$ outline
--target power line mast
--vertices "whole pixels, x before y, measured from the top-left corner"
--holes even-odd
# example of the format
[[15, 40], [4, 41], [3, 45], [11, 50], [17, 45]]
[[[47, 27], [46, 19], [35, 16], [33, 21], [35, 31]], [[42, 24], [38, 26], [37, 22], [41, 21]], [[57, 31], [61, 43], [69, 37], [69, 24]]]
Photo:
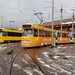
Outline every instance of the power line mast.
[[60, 8], [61, 16], [61, 34], [60, 41], [62, 44], [62, 17], [63, 9], [63, 5], [61, 5], [61, 10]]
[[[72, 36], [74, 32], [74, 12], [75, 10], [73, 8], [73, 12], [72, 21]], [[72, 37], [72, 43], [73, 41], [73, 35]]]
[[[41, 21], [39, 25], [41, 25], [41, 24], [43, 21], [42, 13], [34, 13], [34, 15], [36, 15], [40, 21]], [[41, 15], [41, 17], [40, 17], [37, 15]]]
[[54, 39], [54, 35], [53, 37], [54, 31], [54, 0], [52, 0], [52, 43], [51, 44], [53, 48], [55, 46]]

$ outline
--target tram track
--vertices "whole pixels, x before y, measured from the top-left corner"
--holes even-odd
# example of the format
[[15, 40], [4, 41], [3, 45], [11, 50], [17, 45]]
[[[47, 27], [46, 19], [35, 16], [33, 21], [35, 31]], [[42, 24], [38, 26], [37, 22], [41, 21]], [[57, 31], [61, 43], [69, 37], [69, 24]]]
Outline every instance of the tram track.
[[11, 55], [11, 59], [10, 63], [11, 61], [10, 68], [9, 75], [12, 75], [13, 65], [13, 64], [16, 59], [18, 55], [24, 51], [26, 52], [26, 55], [27, 53], [33, 62], [34, 63], [35, 63], [37, 67], [42, 73], [42, 74], [47, 75], [40, 67], [36, 60], [36, 55], [35, 57], [36, 51], [39, 49], [37, 48], [35, 49], [33, 53], [33, 55], [32, 57], [28, 51], [30, 49], [26, 48], [22, 49], [19, 51], [17, 51], [19, 52], [15, 54], [15, 57], [14, 54], [15, 52], [18, 47], [18, 45], [14, 46], [16, 47], [10, 48], [12, 49], [5, 54], [10, 55]]
[[14, 61], [15, 61], [17, 56], [24, 51], [26, 52], [26, 55], [27, 53], [33, 62], [33, 64], [34, 62], [37, 67], [39, 71], [40, 70], [41, 71], [43, 75], [47, 75], [40, 66], [38, 62], [37, 64], [36, 57], [36, 55], [35, 55], [38, 49], [38, 48], [35, 49], [33, 53], [33, 56], [31, 55], [30, 54], [28, 51], [30, 49], [26, 48], [25, 48], [20, 51], [14, 56], [13, 51], [16, 50], [16, 49], [18, 46], [16, 48], [12, 48], [14, 49], [7, 53], [9, 56], [12, 52], [11, 61], [10, 70], [9, 75], [12, 75], [13, 65]]
[[15, 50], [16, 52], [16, 48], [17, 50], [19, 46], [18, 42], [17, 45], [13, 46], [12, 44], [12, 48], [9, 49], [9, 46], [10, 48], [11, 44], [6, 44], [8, 48], [8, 51], [3, 52], [3, 55], [9, 55], [11, 59], [10, 62], [10, 66], [9, 75], [12, 75], [13, 65], [13, 64], [16, 59], [18, 55], [24, 51], [26, 50], [22, 49], [16, 53]]
[[[15, 43], [0, 44], [0, 46], [1, 48], [0, 49], [2, 50], [0, 51], [0, 56], [1, 58], [0, 59], [2, 61], [2, 63], [4, 63], [4, 65], [3, 64], [0, 67], [2, 69], [3, 73], [1, 73], [2, 75], [7, 74], [7, 75], [11, 75], [11, 74], [9, 74], [10, 70], [12, 72], [12, 66], [14, 66], [12, 65], [13, 62], [12, 61], [14, 57], [14, 55], [17, 48], [18, 48], [19, 45], [19, 43], [16, 44]], [[8, 70], [9, 72], [7, 73], [7, 71], [6, 70]], [[8, 67], [9, 66], [9, 67]], [[6, 68], [7, 68], [7, 69]], [[6, 72], [6, 73], [5, 72]]]
[[[29, 50], [25, 50], [28, 55], [29, 55], [33, 62], [34, 63], [36, 64], [38, 68], [44, 75], [49, 75], [47, 74], [46, 74], [44, 70], [43, 71], [42, 66], [41, 68], [39, 62], [37, 62], [36, 53], [37, 52], [39, 48], [35, 48], [37, 49], [33, 50], [33, 55], [30, 55], [32, 54], [27, 51]], [[40, 49], [42, 49], [41, 47]]]

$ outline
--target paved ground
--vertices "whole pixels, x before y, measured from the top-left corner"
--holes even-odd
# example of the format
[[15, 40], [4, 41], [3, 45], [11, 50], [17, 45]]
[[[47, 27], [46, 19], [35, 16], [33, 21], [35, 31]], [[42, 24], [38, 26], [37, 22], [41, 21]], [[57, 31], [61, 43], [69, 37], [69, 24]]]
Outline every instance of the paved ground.
[[[36, 61], [39, 65], [41, 69], [45, 72], [46, 75], [75, 75], [75, 44], [66, 44], [64, 45], [59, 45], [55, 48], [51, 48], [50, 46], [39, 48], [35, 51], [34, 49], [27, 49], [28, 53], [29, 53], [33, 56], [31, 57], [34, 57]], [[10, 43], [8, 44], [0, 44], [0, 75], [11, 75], [10, 72], [11, 61], [12, 57], [11, 50], [13, 50], [13, 58], [16, 56], [16, 54], [17, 56], [14, 61], [12, 71], [11, 69], [12, 75], [44, 75], [40, 69], [38, 67], [32, 60], [28, 54], [27, 55], [26, 50], [20, 47], [20, 43]], [[20, 52], [22, 52], [19, 55], [17, 55]]]

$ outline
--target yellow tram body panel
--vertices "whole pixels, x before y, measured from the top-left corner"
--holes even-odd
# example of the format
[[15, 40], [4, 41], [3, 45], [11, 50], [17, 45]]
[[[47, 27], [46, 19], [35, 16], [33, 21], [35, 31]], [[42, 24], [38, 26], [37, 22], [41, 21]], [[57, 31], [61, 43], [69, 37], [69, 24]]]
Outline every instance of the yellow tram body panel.
[[21, 37], [16, 37], [18, 36], [13, 37], [11, 36], [7, 37], [9, 36], [4, 36], [3, 39], [4, 40], [8, 41], [6, 40], [10, 41], [8, 40], [12, 41], [15, 40], [13, 41], [17, 40], [21, 40]]
[[0, 43], [11, 41], [21, 41], [21, 37], [23, 32], [22, 30], [16, 30], [3, 28], [0, 28]]
[[69, 43], [69, 38], [62, 38], [62, 43]]
[[73, 43], [75, 43], [75, 32], [73, 32]]
[[0, 36], [0, 42], [4, 42], [3, 36]]
[[65, 31], [62, 31], [62, 39], [61, 36], [61, 31], [58, 31], [58, 35], [57, 42], [58, 44], [63, 43], [69, 43], [69, 39], [68, 36], [69, 32]]
[[75, 38], [73, 38], [73, 43], [75, 43]]
[[62, 38], [62, 41], [60, 37], [58, 37], [57, 42], [58, 44], [63, 43], [69, 43], [69, 38], [65, 37], [67, 38]]
[[21, 46], [24, 47], [31, 47], [40, 46], [47, 45], [51, 44], [51, 38], [50, 37], [48, 38], [36, 37], [23, 37], [22, 35]]
[[39, 42], [40, 40], [41, 41], [40, 39], [38, 42], [38, 38], [37, 37], [33, 38], [35, 37], [22, 37], [21, 46], [24, 47], [29, 47], [40, 46]]

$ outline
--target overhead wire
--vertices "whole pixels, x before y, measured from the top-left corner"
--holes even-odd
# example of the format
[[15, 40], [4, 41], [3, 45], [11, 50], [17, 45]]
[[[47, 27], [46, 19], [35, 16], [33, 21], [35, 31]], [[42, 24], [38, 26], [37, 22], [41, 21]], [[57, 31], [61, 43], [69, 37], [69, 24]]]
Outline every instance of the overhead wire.
[[[36, 12], [33, 8], [31, 4], [30, 0], [28, 0], [29, 3], [32, 10], [32, 11]], [[54, 13], [58, 13], [59, 12], [60, 14], [60, 8], [59, 10], [55, 10]], [[64, 10], [64, 12], [68, 13], [69, 14], [72, 14], [70, 13], [69, 13], [68, 12]], [[70, 16], [65, 16], [68, 17], [72, 17]], [[52, 13], [51, 11], [50, 13]], [[60, 18], [59, 16], [58, 18]], [[57, 17], [56, 16], [56, 18], [57, 18]], [[65, 17], [64, 16], [64, 18], [65, 18]]]
[[36, 12], [33, 8], [31, 4], [30, 0], [28, 0], [29, 3], [32, 10], [32, 11]]
[[68, 13], [68, 14], [72, 15], [72, 14], [64, 10], [64, 12]]

